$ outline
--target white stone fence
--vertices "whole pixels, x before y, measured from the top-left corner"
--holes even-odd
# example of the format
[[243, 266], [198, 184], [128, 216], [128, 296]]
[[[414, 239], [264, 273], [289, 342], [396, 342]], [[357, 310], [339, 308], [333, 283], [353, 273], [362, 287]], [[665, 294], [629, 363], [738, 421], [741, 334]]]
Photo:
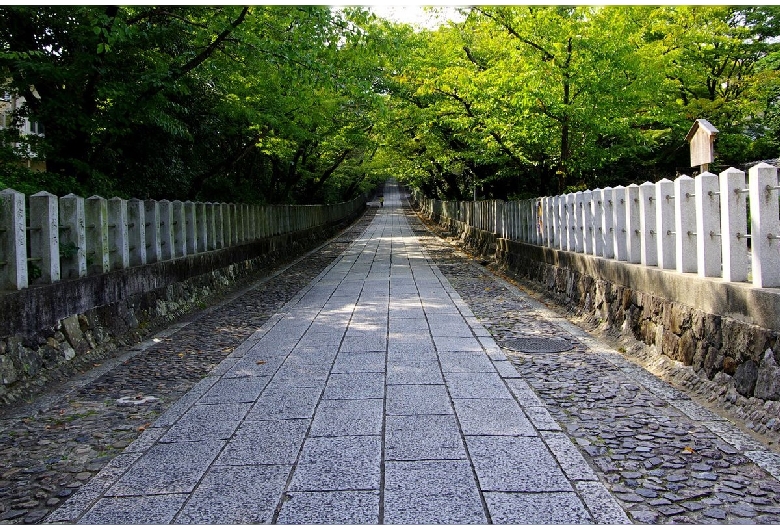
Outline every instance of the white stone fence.
[[173, 259], [249, 243], [261, 239], [309, 229], [346, 219], [365, 204], [364, 196], [349, 202], [330, 205], [272, 205], [268, 206], [203, 202], [106, 198], [94, 196], [85, 199], [72, 194], [60, 198], [45, 191], [26, 197], [10, 188], [0, 192], [0, 290], [20, 290], [34, 283], [43, 284]]
[[707, 172], [693, 178], [684, 175], [673, 181], [664, 178], [658, 182], [576, 192], [558, 196], [507, 202], [497, 200], [470, 202], [430, 200], [417, 195], [416, 199], [427, 214], [461, 222], [479, 229], [495, 233], [498, 237], [611, 259], [735, 282], [752, 282], [754, 287], [780, 287], [780, 203], [777, 167], [762, 163], [750, 168], [747, 180], [744, 172], [731, 168], [717, 175]]

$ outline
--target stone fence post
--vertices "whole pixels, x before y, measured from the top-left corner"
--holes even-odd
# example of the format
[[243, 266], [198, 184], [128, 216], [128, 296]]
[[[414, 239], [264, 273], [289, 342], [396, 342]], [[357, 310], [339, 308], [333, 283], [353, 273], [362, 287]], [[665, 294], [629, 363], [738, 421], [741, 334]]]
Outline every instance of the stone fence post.
[[213, 210], [213, 219], [212, 221], [214, 229], [213, 248], [218, 249], [224, 248], [223, 210], [221, 203], [212, 203], [211, 207]]
[[241, 228], [242, 224], [241, 215], [241, 211], [238, 204], [232, 203], [230, 204], [231, 216], [231, 224], [232, 232], [231, 239], [233, 245], [237, 245], [242, 243], [242, 238], [243, 236]]
[[605, 193], [604, 190], [599, 188], [592, 192], [593, 218], [593, 250], [595, 256], [604, 257], [604, 220], [604, 197]]
[[83, 277], [87, 275], [86, 254], [86, 227], [84, 199], [73, 194], [69, 194], [59, 199], [60, 233], [61, 273], [62, 277], [67, 279]]
[[640, 253], [640, 263], [646, 266], [656, 266], [658, 262], [657, 208], [655, 203], [657, 202], [656, 186], [648, 181], [639, 186], [639, 205], [641, 250]]
[[26, 236], [25, 195], [10, 189], [5, 189], [0, 194], [0, 288], [19, 289], [28, 287], [27, 240]]
[[222, 218], [223, 248], [228, 248], [233, 245], [234, 241], [231, 225], [234, 220], [230, 206], [228, 203], [221, 203]]
[[[45, 283], [52, 283], [60, 280], [59, 224], [58, 199], [55, 195], [42, 191], [29, 197], [30, 217], [30, 258], [40, 272], [40, 280]], [[6, 255], [1, 251], [0, 255]]]
[[566, 241], [567, 244], [565, 250], [574, 252], [577, 244], [576, 235], [576, 224], [575, 201], [575, 193], [570, 193], [566, 195], [565, 205], [566, 221], [566, 232], [567, 236]]
[[582, 192], [583, 218], [583, 246], [585, 254], [594, 255], [596, 233], [595, 232], [593, 209], [593, 192], [589, 190]]
[[235, 240], [236, 244], [241, 244], [245, 242], [245, 237], [244, 222], [245, 222], [243, 205], [239, 204], [233, 204], [233, 211], [235, 215], [234, 226], [234, 230]]
[[206, 250], [199, 245], [198, 237], [196, 211], [196, 205], [191, 201], [185, 201], [183, 206], [184, 208], [184, 219], [186, 246], [186, 255], [191, 255], [196, 254], [201, 250]]
[[502, 237], [503, 231], [503, 201], [495, 200], [493, 202], [492, 213], [493, 233], [497, 235], [497, 237]]
[[[86, 226], [86, 246], [88, 265], [88, 272], [91, 274], [101, 274], [110, 271], [110, 263], [108, 239], [108, 218], [107, 203], [106, 199], [95, 195], [86, 199], [85, 204]], [[92, 260], [91, 266], [88, 260]]]
[[695, 176], [696, 229], [697, 253], [697, 268], [699, 276], [706, 277], [721, 277], [721, 236], [719, 184], [718, 176], [708, 171]]
[[555, 243], [555, 228], [554, 224], [555, 216], [555, 198], [547, 196], [545, 199], [544, 205], [545, 209], [545, 213], [544, 226], [546, 230], [545, 243], [548, 247], [554, 247]]
[[246, 206], [247, 210], [247, 239], [250, 241], [254, 241], [258, 239], [257, 232], [257, 227], [256, 214], [257, 210], [256, 205]]
[[128, 214], [127, 201], [123, 199], [115, 197], [108, 201], [107, 211], [108, 213], [108, 233], [109, 255], [109, 268], [113, 270], [129, 268], [129, 243]]
[[171, 201], [172, 223], [171, 225], [173, 234], [172, 238], [173, 242], [173, 251], [170, 259], [175, 259], [187, 255], [186, 221], [183, 202], [178, 200]]
[[584, 250], [585, 246], [584, 242], [585, 230], [583, 215], [582, 192], [580, 191], [574, 193], [574, 202], [572, 205], [573, 210], [574, 246], [573, 250], [576, 252], [581, 252]]
[[721, 228], [720, 226], [723, 254], [723, 277], [724, 281], [737, 282], [748, 281], [748, 262], [747, 233], [747, 194], [745, 173], [734, 168], [730, 168], [719, 174], [720, 186]]
[[697, 268], [696, 216], [694, 196], [695, 192], [694, 179], [686, 175], [682, 175], [674, 181], [675, 190], [674, 194], [675, 200], [675, 240], [676, 268], [677, 272], [684, 273], [696, 272]]
[[202, 202], [194, 203], [194, 214], [195, 236], [196, 241], [195, 246], [197, 252], [206, 252], [210, 250], [209, 243], [208, 221], [207, 210], [207, 204]]
[[173, 208], [171, 202], [167, 200], [158, 201], [159, 209], [160, 242], [161, 250], [161, 259], [165, 261], [173, 259], [176, 257], [175, 251], [174, 220]]
[[160, 205], [157, 201], [151, 200], [144, 201], [145, 213], [145, 227], [146, 245], [147, 263], [155, 263], [163, 260], [160, 212]]
[[129, 262], [131, 266], [143, 265], [147, 263], [146, 219], [144, 201], [134, 198], [127, 201], [128, 240]]
[[622, 186], [618, 186], [613, 189], [613, 203], [612, 207], [613, 211], [613, 234], [615, 258], [620, 261], [627, 261], [627, 245], [626, 206], [626, 188]]
[[511, 226], [510, 222], [509, 217], [511, 210], [512, 202], [506, 202], [503, 209], [501, 213], [501, 221], [502, 231], [499, 237], [506, 239], [511, 239]]
[[656, 182], [656, 220], [658, 228], [657, 241], [657, 245], [658, 265], [663, 269], [675, 269], [676, 265], [675, 242], [675, 198], [674, 183], [666, 178]]
[[749, 190], [751, 221], [752, 253], [752, 264], [753, 286], [758, 287], [780, 287], [780, 260], [778, 256], [780, 249], [780, 215], [778, 203], [778, 169], [763, 162], [749, 169]]
[[631, 184], [625, 188], [625, 196], [626, 222], [625, 226], [626, 244], [626, 256], [628, 262], [637, 264], [641, 262], [641, 231], [640, 220], [639, 197], [639, 186], [635, 184]]
[[553, 248], [561, 250], [565, 247], [564, 239], [565, 237], [565, 226], [562, 220], [563, 216], [564, 200], [562, 196], [555, 196], [553, 199], [553, 217], [554, 233]]
[[603, 241], [603, 252], [602, 256], [609, 259], [615, 258], [614, 243], [614, 210], [613, 189], [610, 187], [605, 187], [601, 193], [601, 214], [602, 218], [601, 225], [602, 230], [601, 237]]

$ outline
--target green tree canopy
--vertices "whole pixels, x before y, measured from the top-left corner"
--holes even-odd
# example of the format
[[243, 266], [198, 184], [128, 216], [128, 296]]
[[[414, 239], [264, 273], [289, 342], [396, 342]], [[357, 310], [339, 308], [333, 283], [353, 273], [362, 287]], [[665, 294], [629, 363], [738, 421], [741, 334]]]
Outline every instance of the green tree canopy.
[[[0, 6], [0, 76], [5, 90], [25, 98], [15, 115], [43, 124], [46, 136], [20, 136], [8, 128], [0, 152], [0, 183], [17, 187], [141, 197], [274, 202], [325, 202], [348, 199], [393, 175], [433, 195], [451, 198], [482, 196], [508, 198], [557, 193], [567, 189], [654, 180], [690, 170], [685, 134], [696, 118], [705, 118], [719, 128], [716, 165], [736, 165], [754, 159], [775, 157], [780, 144], [779, 7], [767, 6], [486, 6], [463, 9], [463, 19], [430, 30], [378, 19], [363, 8], [333, 9], [323, 6]], [[32, 152], [47, 160], [48, 174], [30, 174], [17, 164]]]

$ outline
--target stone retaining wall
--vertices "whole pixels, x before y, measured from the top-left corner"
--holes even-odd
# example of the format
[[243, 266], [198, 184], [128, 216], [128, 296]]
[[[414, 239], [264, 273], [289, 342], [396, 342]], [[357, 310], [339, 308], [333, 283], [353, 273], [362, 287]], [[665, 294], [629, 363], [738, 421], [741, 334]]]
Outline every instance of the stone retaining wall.
[[48, 384], [90, 367], [118, 347], [140, 341], [145, 336], [193, 310], [205, 307], [217, 297], [271, 270], [274, 266], [298, 256], [320, 244], [345, 226], [345, 222], [340, 224], [271, 237], [234, 247], [128, 269], [11, 292], [0, 292], [0, 403], [12, 402]]
[[662, 356], [689, 367], [706, 387], [716, 386], [712, 400], [744, 406], [752, 412], [744, 417], [750, 427], [760, 433], [780, 426], [777, 416], [780, 406], [780, 289], [758, 289], [748, 285], [646, 267], [497, 238], [495, 234], [447, 219], [441, 221], [440, 226], [460, 239], [468, 249], [494, 262], [509, 274], [531, 284], [546, 296], [575, 314], [589, 320], [611, 335], [631, 338], [640, 341]]

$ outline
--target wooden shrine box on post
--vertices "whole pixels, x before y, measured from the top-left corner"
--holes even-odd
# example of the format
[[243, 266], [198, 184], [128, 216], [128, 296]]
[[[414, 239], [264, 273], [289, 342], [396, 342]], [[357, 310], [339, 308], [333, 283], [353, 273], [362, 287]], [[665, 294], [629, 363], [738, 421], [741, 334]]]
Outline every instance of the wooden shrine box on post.
[[714, 162], [714, 141], [715, 137], [719, 131], [710, 123], [704, 119], [697, 119], [685, 138], [690, 144], [691, 167], [700, 166], [701, 172], [706, 172], [710, 163]]

